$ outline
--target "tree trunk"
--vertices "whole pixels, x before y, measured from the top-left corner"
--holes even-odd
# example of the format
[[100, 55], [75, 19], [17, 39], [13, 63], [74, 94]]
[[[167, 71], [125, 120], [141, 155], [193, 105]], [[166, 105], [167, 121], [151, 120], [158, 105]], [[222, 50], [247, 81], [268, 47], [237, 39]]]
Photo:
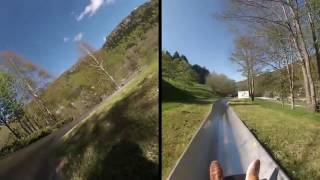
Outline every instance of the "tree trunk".
[[[287, 16], [287, 13], [285, 9], [285, 4], [283, 3], [282, 7], [284, 14], [286, 20], [289, 25], [290, 36], [296, 49], [298, 54], [298, 58], [301, 62], [301, 66], [304, 80], [305, 93], [307, 105], [308, 109], [313, 112], [316, 110], [316, 98], [314, 84], [311, 74], [310, 59], [305, 42], [305, 40], [302, 32], [300, 23], [299, 18], [296, 11], [294, 11], [294, 5], [292, 1], [293, 0], [287, 0], [287, 4], [290, 10], [290, 12], [293, 18], [293, 27], [291, 26]], [[294, 27], [295, 31], [292, 29]]]
[[[293, 74], [294, 74], [293, 71], [293, 64], [289, 65], [289, 63], [290, 62], [286, 61], [287, 77], [289, 81], [289, 88], [291, 100], [291, 109], [293, 110], [295, 105], [294, 92], [294, 81], [293, 77], [294, 79]], [[290, 67], [291, 65], [291, 69]]]
[[31, 130], [33, 132], [37, 130], [34, 126], [29, 120], [25, 119], [27, 121], [25, 123]]
[[282, 78], [282, 76], [280, 80], [281, 82], [281, 86], [280, 84], [281, 91], [280, 89], [281, 94], [280, 92], [281, 100], [281, 105], [283, 109], [284, 107], [284, 103], [285, 105], [284, 98], [284, 94], [285, 96], [284, 89], [284, 82]]
[[51, 121], [46, 120], [48, 125], [56, 123], [57, 121], [55, 117], [47, 107], [43, 101], [35, 94], [34, 99], [35, 97], [35, 99], [41, 107], [42, 108], [44, 109], [45, 113], [49, 115]]
[[81, 45], [81, 48], [83, 48], [91, 58], [93, 61], [93, 67], [95, 67], [99, 70], [97, 71], [102, 71], [102, 73], [106, 75], [106, 77], [110, 78], [114, 85], [116, 90], [120, 89], [120, 87], [115, 80], [108, 72], [104, 67], [101, 61], [100, 61], [94, 56], [90, 50], [85, 47], [86, 46]]
[[27, 121], [28, 122], [29, 122], [32, 127], [35, 131], [40, 129], [40, 126], [34, 121], [33, 121], [30, 119], [25, 115], [26, 116], [24, 116]]
[[301, 42], [300, 43], [302, 47], [302, 54], [305, 60], [304, 62], [305, 62], [306, 75], [307, 75], [308, 82], [310, 89], [310, 96], [311, 104], [309, 105], [309, 109], [313, 112], [317, 111], [316, 110], [316, 96], [314, 83], [311, 72], [310, 57], [308, 52], [307, 49], [304, 37], [301, 30], [300, 23], [297, 23], [297, 28], [300, 35]]
[[3, 122], [4, 124], [15, 137], [16, 139], [20, 139], [21, 138], [19, 134], [14, 131], [10, 126], [10, 125], [5, 122]]
[[251, 80], [251, 100], [254, 101], [254, 95], [255, 97], [254, 88], [254, 78], [252, 74], [251, 77], [252, 75]]
[[41, 108], [44, 108], [46, 112], [49, 116], [52, 121], [57, 122], [54, 115], [51, 112], [47, 107], [44, 102], [40, 99], [36, 92], [29, 82], [24, 79], [22, 74], [20, 70], [16, 64], [11, 58], [10, 61], [10, 62], [16, 71], [22, 78], [22, 80], [26, 87], [28, 92], [32, 95], [35, 101], [39, 104]]
[[[290, 56], [289, 54], [288, 56], [288, 51], [285, 51], [284, 56], [285, 60], [286, 72], [287, 78], [289, 82], [289, 90], [291, 101], [291, 109], [293, 110], [295, 105], [294, 92], [294, 70], [293, 63], [292, 59], [290, 62]], [[290, 45], [290, 50], [289, 52], [292, 52], [291, 46]]]
[[37, 122], [36, 120], [32, 120], [26, 115], [24, 115], [24, 118], [29, 122], [31, 122], [29, 123], [33, 125], [31, 126], [33, 126], [35, 130], [39, 130], [41, 127]]
[[249, 76], [250, 73], [248, 69], [247, 78], [247, 83], [250, 99], [252, 97], [251, 94], [252, 94], [250, 82], [251, 81], [250, 78], [250, 74]]
[[[28, 121], [30, 120], [26, 118], [26, 117], [25, 115], [23, 119], [22, 117], [19, 121], [19, 123], [23, 124], [26, 128], [27, 126], [27, 128], [31, 134], [33, 132], [36, 130], [33, 125]], [[23, 121], [24, 118], [25, 121]]]
[[29, 129], [24, 126], [22, 122], [21, 123], [19, 119], [18, 122], [20, 126], [24, 131], [25, 132], [26, 132], [28, 136], [30, 133], [31, 133]]
[[318, 79], [320, 79], [320, 59], [319, 48], [317, 43], [318, 39], [316, 33], [314, 21], [312, 13], [311, 6], [308, 1], [309, 0], [305, 0], [306, 6], [307, 6], [309, 22], [310, 27], [313, 41], [312, 43], [314, 47], [315, 51], [316, 59], [318, 74]]
[[281, 98], [281, 107], [284, 108], [284, 95], [282, 93]]
[[[288, 6], [293, 17], [293, 25], [296, 31], [296, 33], [295, 33], [292, 28], [290, 31], [292, 40], [295, 47], [298, 51], [297, 50], [300, 62], [301, 60], [301, 65], [304, 81], [305, 93], [307, 106], [310, 111], [314, 112], [316, 108], [316, 104], [315, 103], [316, 99], [315, 92], [314, 83], [312, 79], [310, 65], [310, 58], [307, 51], [305, 42], [301, 29], [299, 18], [293, 8], [293, 4], [292, 1], [289, 1], [290, 6]], [[286, 21], [289, 23], [287, 15], [283, 4], [283, 9]]]
[[41, 126], [38, 124], [37, 120], [32, 120], [32, 121], [39, 131], [40, 128], [41, 130]]

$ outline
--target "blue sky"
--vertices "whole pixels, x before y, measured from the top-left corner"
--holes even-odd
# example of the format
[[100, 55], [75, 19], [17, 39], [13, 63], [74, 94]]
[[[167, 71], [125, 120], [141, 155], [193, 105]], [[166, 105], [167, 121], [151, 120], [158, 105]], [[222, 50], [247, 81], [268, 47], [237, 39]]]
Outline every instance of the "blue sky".
[[47, 70], [56, 77], [69, 68], [76, 62], [79, 55], [76, 49], [74, 39], [81, 39], [89, 43], [95, 48], [99, 48], [103, 45], [105, 36], [109, 34], [123, 18], [127, 16], [132, 10], [148, 0], [5, 0], [1, 2], [0, 11], [0, 20], [1, 24], [0, 33], [0, 51], [5, 50], [10, 50], [34, 62]]
[[219, 73], [223, 73], [235, 80], [240, 80], [244, 79], [238, 71], [237, 72], [238, 67], [230, 62], [229, 58], [233, 49], [233, 36], [229, 29], [227, 23], [218, 20], [214, 18], [214, 14], [221, 13], [226, 7], [225, 0], [162, 0], [162, 46], [163, 50], [167, 50], [172, 53], [176, 51], [185, 55], [191, 64], [198, 64], [202, 66], [206, 66], [210, 71], [214, 71]]

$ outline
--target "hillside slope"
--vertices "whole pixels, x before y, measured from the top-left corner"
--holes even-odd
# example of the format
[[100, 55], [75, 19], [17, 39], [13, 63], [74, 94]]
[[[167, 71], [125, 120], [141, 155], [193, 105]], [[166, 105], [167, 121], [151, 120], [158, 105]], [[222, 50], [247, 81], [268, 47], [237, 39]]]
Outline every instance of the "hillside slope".
[[[139, 7], [120, 23], [116, 29], [110, 35], [102, 48], [93, 54], [97, 57], [103, 60], [104, 66], [118, 84], [124, 85], [136, 74], [140, 72], [142, 68], [149, 65], [153, 61], [158, 58], [158, 7], [158, 1], [154, 0], [146, 3]], [[114, 85], [109, 79], [105, 79], [102, 75], [89, 65], [89, 57], [83, 57], [69, 70], [63, 73], [59, 78], [49, 85], [47, 89], [42, 95], [43, 99], [53, 112], [55, 112], [60, 120], [67, 117], [77, 118], [84, 113], [110, 95], [115, 91]]]
[[138, 75], [125, 86], [109, 99], [103, 102], [90, 116], [68, 133], [65, 136], [57, 154], [57, 159], [56, 163], [59, 168], [59, 174], [66, 179], [150, 179], [157, 179], [158, 175], [158, 153], [159, 149], [158, 142], [158, 72], [157, 74], [158, 66], [157, 61], [154, 61], [153, 65], [147, 67]]
[[212, 104], [218, 96], [216, 92], [212, 91], [209, 86], [197, 83], [197, 75], [195, 71], [193, 71], [192, 67], [187, 61], [182, 58], [172, 58], [168, 53], [162, 53], [162, 104], [162, 129], [163, 133], [162, 138], [163, 142], [162, 157], [162, 162], [163, 168], [162, 179], [166, 179], [175, 164], [189, 143], [191, 139], [205, 117], [211, 110]]
[[58, 168], [60, 176], [69, 179], [156, 179], [158, 175], [158, 153], [159, 149], [158, 142], [158, 61], [158, 40], [159, 36], [158, 11], [158, 0], [146, 3], [135, 10], [111, 33], [103, 47], [95, 53], [96, 57], [105, 59], [104, 66], [122, 87], [116, 93], [113, 84], [110, 80], [101, 79], [100, 75], [88, 65], [88, 57], [84, 57], [70, 70], [66, 72], [53, 83], [43, 95], [46, 101], [57, 113], [60, 117], [72, 115], [75, 119], [102, 101], [102, 103], [87, 119], [67, 133], [59, 147], [54, 163]]

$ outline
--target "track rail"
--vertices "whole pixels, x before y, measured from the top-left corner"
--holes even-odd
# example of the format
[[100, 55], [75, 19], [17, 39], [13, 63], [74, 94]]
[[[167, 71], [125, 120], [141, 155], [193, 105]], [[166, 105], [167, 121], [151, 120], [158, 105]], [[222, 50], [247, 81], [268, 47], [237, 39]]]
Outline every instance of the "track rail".
[[287, 180], [289, 178], [263, 147], [249, 130], [237, 116], [233, 109], [228, 104], [227, 100], [219, 100], [214, 105], [211, 113], [201, 126], [189, 145], [178, 161], [175, 167], [168, 178], [170, 180], [209, 180], [209, 165], [212, 160], [218, 160], [222, 167], [224, 172], [224, 176], [229, 176], [234, 175], [245, 174], [247, 168], [252, 161], [259, 158], [261, 162], [260, 173], [260, 179], [281, 180]]

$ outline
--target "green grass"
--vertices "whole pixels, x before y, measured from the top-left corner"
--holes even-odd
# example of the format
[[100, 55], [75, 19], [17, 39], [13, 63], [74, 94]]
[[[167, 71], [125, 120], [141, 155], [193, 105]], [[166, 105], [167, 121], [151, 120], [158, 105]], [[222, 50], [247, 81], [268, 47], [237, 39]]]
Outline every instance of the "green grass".
[[295, 179], [319, 179], [320, 177], [320, 128], [320, 115], [308, 112], [305, 108], [297, 107], [294, 111], [290, 110], [290, 106], [286, 106], [282, 109], [280, 104], [272, 102], [260, 100], [256, 100], [254, 103], [240, 104], [242, 103], [234, 104], [231, 103], [234, 109], [240, 118], [257, 137], [262, 144], [270, 151], [272, 155], [284, 168], [291, 177]]
[[158, 143], [158, 133], [159, 129], [158, 124], [158, 66], [155, 58], [154, 63], [146, 68], [123, 89], [102, 104], [85, 120], [70, 132], [64, 136], [64, 141], [59, 148], [58, 156], [59, 162], [66, 162], [61, 171], [62, 176], [68, 179], [156, 179], [158, 176], [158, 152], [159, 148]]
[[17, 151], [25, 147], [50, 134], [53, 130], [48, 128], [46, 129], [40, 130], [33, 133], [29, 135], [6, 145], [0, 149], [0, 157], [1, 159], [5, 157], [9, 154]]
[[[35, 131], [29, 135], [22, 136], [21, 139], [16, 139], [13, 137], [7, 139], [12, 141], [9, 141], [2, 144], [1, 143], [0, 152], [0, 159], [4, 158], [8, 155], [21, 149], [28, 146], [33, 143], [48, 135], [62, 127], [63, 125], [72, 121], [72, 119], [64, 119], [55, 124], [54, 126], [48, 127]], [[12, 136], [11, 132], [10, 132], [4, 128], [1, 128], [0, 132], [2, 132], [2, 135]], [[18, 125], [16, 124], [12, 123], [13, 127]], [[3, 140], [7, 137], [2, 137], [0, 138]]]
[[[159, 35], [158, 16], [158, 0], [154, 0], [151, 2], [147, 2], [137, 8], [134, 12], [130, 13], [127, 18], [131, 20], [122, 22], [126, 25], [117, 26], [115, 31], [108, 35], [108, 43], [106, 43], [99, 49], [94, 52], [96, 58], [103, 61], [104, 67], [115, 80], [119, 84], [125, 84], [133, 74], [137, 73], [142, 68], [151, 64], [153, 59], [158, 58], [159, 47], [158, 46]], [[103, 98], [113, 94], [115, 90], [114, 84], [100, 72], [89, 63], [93, 60], [88, 56], [82, 56], [74, 66], [65, 72], [53, 82], [49, 84], [48, 88], [41, 94], [41, 98], [53, 113], [59, 111], [56, 115], [58, 121], [66, 117], [70, 117], [77, 119], [101, 102]], [[40, 109], [36, 102], [32, 102], [26, 107], [29, 116], [36, 115], [39, 120], [39, 124], [45, 124], [44, 119], [46, 118], [39, 117], [40, 113]]]
[[216, 94], [209, 88], [207, 86], [194, 83], [188, 85], [181, 82], [168, 79], [162, 79], [162, 89], [163, 96], [162, 103], [162, 140], [163, 144], [162, 153], [162, 179], [166, 179], [179, 158], [182, 154], [202, 122], [211, 109], [213, 101], [216, 99]]

